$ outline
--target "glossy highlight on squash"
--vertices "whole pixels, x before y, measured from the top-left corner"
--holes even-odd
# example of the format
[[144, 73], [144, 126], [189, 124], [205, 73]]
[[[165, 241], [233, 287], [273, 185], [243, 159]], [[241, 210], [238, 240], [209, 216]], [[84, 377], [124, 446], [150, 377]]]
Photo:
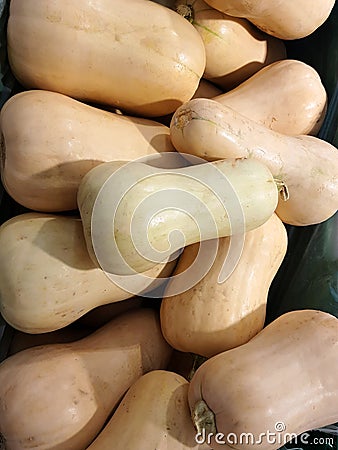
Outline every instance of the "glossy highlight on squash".
[[153, 2], [141, 0], [27, 0], [12, 0], [10, 4], [10, 12], [8, 24], [8, 55], [11, 68], [16, 78], [27, 88], [35, 88], [59, 92], [81, 100], [113, 105], [131, 114], [154, 117], [171, 113], [180, 105], [191, 98], [196, 90], [205, 68], [205, 52], [202, 40], [192, 25], [173, 11]]

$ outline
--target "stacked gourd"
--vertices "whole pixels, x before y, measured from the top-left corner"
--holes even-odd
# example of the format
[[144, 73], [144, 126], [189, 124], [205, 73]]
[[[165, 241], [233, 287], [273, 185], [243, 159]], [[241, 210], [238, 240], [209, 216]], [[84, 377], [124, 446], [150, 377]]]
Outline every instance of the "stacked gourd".
[[[240, 443], [236, 448], [277, 449], [281, 439], [338, 421], [338, 318], [319, 310], [289, 311], [264, 328], [268, 290], [287, 252], [286, 224], [305, 226], [324, 222], [338, 211], [338, 154], [336, 148], [316, 136], [325, 117], [328, 97], [317, 72], [305, 63], [287, 58], [283, 40], [303, 38], [318, 28], [329, 16], [335, 0], [248, 0], [222, 0], [165, 2], [166, 6], [143, 0], [11, 0], [8, 27], [8, 53], [11, 69], [24, 90], [10, 98], [1, 111], [1, 176], [4, 187], [14, 200], [31, 211], [6, 221], [0, 228], [0, 311], [6, 321], [16, 329], [29, 334], [56, 333], [54, 338], [11, 355], [0, 366], [0, 449], [83, 450], [202, 449], [195, 435], [208, 435], [212, 449], [230, 448], [230, 436], [251, 432], [256, 441], [250, 446]], [[87, 336], [68, 334], [69, 326], [100, 305], [118, 306], [125, 303], [108, 322]], [[228, 182], [241, 208], [243, 220], [235, 223], [223, 209], [231, 206], [227, 197], [219, 198], [212, 190], [215, 172]], [[206, 361], [186, 380], [173, 360], [173, 350], [203, 356]], [[213, 218], [214, 226], [205, 225], [204, 208], [195, 208], [193, 219], [181, 207], [181, 192], [201, 203]], [[163, 191], [168, 202], [155, 211], [144, 205], [136, 227], [132, 227], [136, 208]], [[225, 279], [219, 278], [236, 239], [241, 245]], [[212, 261], [197, 259], [203, 242], [216, 250]], [[269, 442], [266, 435], [281, 420], [284, 425], [277, 442]], [[141, 307], [138, 296], [151, 298], [161, 309]], [[169, 246], [171, 233], [178, 230], [185, 238]], [[193, 285], [182, 289], [182, 276], [187, 272]], [[150, 281], [135, 288], [135, 276], [141, 275]], [[217, 433], [223, 436], [228, 445], [217, 442]], [[117, 214], [113, 217], [110, 209], [117, 202]], [[151, 250], [161, 257], [153, 260]], [[174, 161], [171, 167], [160, 163]]]

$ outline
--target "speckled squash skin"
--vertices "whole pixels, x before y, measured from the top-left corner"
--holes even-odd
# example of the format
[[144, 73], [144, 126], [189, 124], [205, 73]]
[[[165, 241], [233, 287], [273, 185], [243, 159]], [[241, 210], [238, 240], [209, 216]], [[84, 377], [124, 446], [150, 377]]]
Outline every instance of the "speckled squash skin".
[[288, 59], [276, 62], [262, 69], [236, 88], [226, 93], [213, 97], [216, 101], [273, 130], [288, 135], [316, 135], [322, 125], [327, 109], [327, 95], [318, 73], [310, 66], [300, 61]]
[[0, 433], [6, 444], [6, 450], [24, 450], [34, 448], [38, 450], [82, 450], [88, 446], [99, 432], [113, 409], [127, 389], [143, 374], [153, 370], [165, 368], [171, 355], [171, 349], [162, 337], [157, 311], [147, 309], [143, 309], [121, 315], [90, 336], [70, 344], [54, 344], [32, 348], [18, 353], [6, 359], [0, 366]]
[[276, 211], [278, 216], [286, 223], [298, 226], [306, 226], [322, 222], [333, 216], [338, 209], [338, 152], [334, 146], [323, 140], [308, 135], [290, 136], [269, 129], [234, 110], [230, 107], [211, 99], [193, 99], [177, 109], [172, 118], [170, 128], [172, 142], [178, 151], [207, 159], [211, 161], [233, 158], [243, 158], [254, 159], [261, 162], [267, 166], [275, 178], [284, 182], [288, 190], [288, 195], [280, 197]]
[[[13, 327], [25, 332], [34, 334], [47, 332], [59, 329], [73, 322], [96, 307], [130, 298], [133, 294], [119, 287], [94, 263], [88, 254], [84, 237], [82, 223], [78, 218], [37, 213], [26, 213], [10, 219], [0, 227], [0, 311], [3, 316]], [[155, 278], [161, 275], [168, 276], [173, 269], [172, 264], [155, 266], [148, 274]]]
[[[275, 450], [291, 438], [293, 433], [298, 435], [304, 432], [338, 422], [338, 391], [336, 377], [338, 370], [337, 348], [338, 344], [338, 319], [330, 314], [317, 310], [299, 310], [284, 314], [271, 323], [246, 344], [213, 357], [201, 365], [192, 378], [189, 389], [189, 403], [194, 421], [200, 427], [206, 426], [208, 431], [223, 433], [222, 439], [225, 443], [221, 444], [212, 439], [211, 447], [216, 450], [235, 448], [231, 444], [235, 442], [238, 450]], [[251, 433], [252, 441], [240, 440], [241, 433]], [[211, 419], [207, 425], [206, 418]]]
[[[241, 345], [248, 341], [264, 327], [268, 289], [285, 255], [287, 247], [287, 235], [285, 227], [279, 218], [274, 213], [263, 225], [245, 234], [243, 245], [240, 249], [237, 263], [230, 275], [225, 281], [219, 283], [219, 277], [224, 263], [231, 264], [232, 260], [226, 262], [231, 238], [223, 238], [218, 241], [217, 255], [213, 264], [206, 275], [192, 288], [182, 293], [172, 296], [166, 296], [166, 292], [170, 293], [175, 287], [175, 278], [171, 278], [166, 289], [161, 306], [161, 326], [164, 336], [171, 346], [183, 352], [189, 352], [208, 357], [213, 356], [224, 351]], [[174, 271], [173, 276], [187, 269], [193, 262], [198, 252], [198, 243], [185, 248]]]

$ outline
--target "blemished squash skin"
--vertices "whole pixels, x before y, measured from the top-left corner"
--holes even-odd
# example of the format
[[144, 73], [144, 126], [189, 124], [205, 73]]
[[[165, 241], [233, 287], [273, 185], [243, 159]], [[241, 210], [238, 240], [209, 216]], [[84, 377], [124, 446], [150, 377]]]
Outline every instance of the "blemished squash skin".
[[[330, 314], [317, 310], [301, 310], [286, 313], [271, 323], [246, 344], [231, 350], [218, 354], [201, 365], [192, 378], [189, 389], [189, 405], [196, 424], [203, 428], [203, 418], [202, 409], [209, 414], [211, 421], [207, 428], [224, 435], [223, 440], [234, 443], [234, 436], [237, 437], [237, 446], [230, 446], [212, 441], [212, 449], [217, 450], [235, 448], [241, 450], [275, 450], [285, 443], [283, 439], [289, 440], [293, 433], [298, 435], [304, 432], [338, 422], [338, 392], [337, 383], [338, 361], [338, 319]], [[240, 441], [240, 433], [251, 433], [254, 437], [254, 442], [245, 443], [245, 440]], [[275, 440], [266, 438], [268, 432], [275, 433]], [[278, 433], [275, 425], [282, 423], [283, 430]]]
[[132, 160], [151, 154], [174, 150], [170, 140], [170, 131], [167, 127], [155, 121], [127, 116], [105, 111], [82, 103], [64, 95], [48, 91], [34, 90], [20, 93], [9, 99], [1, 110], [0, 123], [2, 152], [1, 159], [1, 173], [3, 185], [11, 196], [19, 203], [28, 208], [36, 211], [53, 212], [77, 209], [76, 200], [77, 189], [82, 178], [89, 170], [101, 163], [115, 159]]
[[13, 330], [13, 334], [11, 340], [8, 352], [8, 356], [16, 353], [24, 349], [36, 346], [57, 343], [66, 343], [74, 341], [86, 336], [103, 326], [117, 316], [127, 312], [141, 307], [143, 300], [139, 297], [132, 297], [132, 298], [97, 307], [92, 310], [73, 323], [65, 327], [45, 333], [34, 334], [26, 333], [17, 330]]
[[[268, 290], [273, 279], [284, 258], [287, 247], [287, 235], [285, 227], [279, 218], [274, 213], [264, 224], [246, 234], [238, 263], [229, 277], [220, 284], [218, 279], [229, 250], [230, 238], [220, 238], [215, 260], [205, 277], [192, 288], [182, 293], [171, 296], [166, 296], [175, 286], [175, 278], [171, 278], [167, 286], [161, 306], [161, 326], [163, 334], [172, 347], [183, 352], [189, 352], [208, 357], [212, 356], [245, 343], [263, 329], [265, 319]], [[198, 252], [198, 243], [185, 248], [173, 275], [181, 272], [191, 265]]]
[[212, 8], [202, 0], [177, 0], [176, 5], [177, 11], [190, 9], [192, 14], [192, 23], [201, 36], [206, 50], [206, 66], [203, 77], [211, 81], [226, 90], [232, 89], [264, 67], [276, 61], [286, 59], [286, 49], [283, 41], [262, 32], [245, 19], [232, 17]]
[[137, 380], [128, 391], [110, 420], [93, 443], [89, 446], [88, 450], [134, 450], [147, 450], [151, 449], [162, 450], [187, 450], [200, 448], [195, 439], [196, 433], [190, 415], [187, 396], [189, 383], [186, 379], [175, 373], [161, 370], [157, 370], [146, 374]]
[[308, 135], [290, 136], [273, 131], [241, 114], [231, 108], [211, 99], [193, 99], [178, 109], [173, 115], [170, 128], [172, 141], [176, 149], [181, 152], [204, 158], [210, 161], [221, 160], [232, 158], [253, 158], [263, 163], [268, 167], [275, 178], [284, 182], [288, 191], [288, 195], [280, 197], [276, 211], [282, 221], [289, 224], [299, 226], [306, 226], [322, 222], [334, 215], [338, 208], [338, 152], [334, 146], [323, 140]]
[[308, 134], [313, 135], [317, 134], [323, 122], [327, 108], [327, 95], [318, 73], [310, 66], [300, 61], [288, 59], [276, 62], [262, 69], [236, 88], [223, 94], [213, 97], [214, 100], [275, 131], [289, 135], [303, 135]]
[[336, 0], [300, 0], [296, 1], [292, 0], [205, 0], [210, 6], [232, 16], [246, 18], [263, 31], [281, 39], [288, 40], [300, 39], [311, 34], [324, 23], [329, 16]]
[[[48, 332], [61, 328], [73, 322], [95, 307], [128, 299], [134, 295], [118, 286], [98, 267], [93, 262], [87, 252], [81, 220], [77, 218], [36, 213], [26, 213], [10, 219], [0, 227], [0, 311], [4, 318], [16, 329], [33, 334]], [[149, 272], [149, 276], [168, 276], [173, 269], [173, 263], [166, 265], [158, 265]]]
[[[195, 92], [194, 96], [191, 98], [213, 98], [222, 94], [223, 92], [221, 89], [207, 80], [203, 78], [201, 78], [200, 82], [196, 91]], [[154, 118], [156, 121], [168, 127], [170, 126], [170, 122], [172, 117], [172, 113], [168, 115]]]
[[199, 34], [190, 23], [170, 9], [150, 1], [138, 0], [77, 0], [24, 0], [11, 0], [8, 27], [8, 55], [11, 68], [16, 78], [27, 88], [36, 88], [59, 92], [81, 100], [113, 105], [133, 115], [150, 116], [154, 117], [171, 113], [180, 105], [192, 97], [204, 72], [205, 64], [205, 49]]
[[5, 442], [6, 450], [23, 450], [27, 449], [46, 450], [82, 450], [88, 446], [101, 430], [110, 413], [129, 387], [143, 374], [153, 370], [165, 368], [171, 355], [171, 349], [162, 336], [157, 312], [150, 309], [142, 309], [138, 311], [129, 312], [118, 317], [90, 336], [70, 344], [54, 344], [32, 348], [18, 353], [6, 359], [0, 366], [0, 435]]

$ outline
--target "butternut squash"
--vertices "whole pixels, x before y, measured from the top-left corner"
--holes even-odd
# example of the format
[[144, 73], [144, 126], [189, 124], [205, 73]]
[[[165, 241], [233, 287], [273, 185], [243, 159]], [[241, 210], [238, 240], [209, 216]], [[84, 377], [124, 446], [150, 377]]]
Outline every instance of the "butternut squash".
[[6, 446], [6, 450], [22, 450], [34, 448], [38, 450], [82, 450], [87, 447], [100, 431], [109, 415], [127, 389], [143, 374], [156, 369], [164, 369], [170, 357], [171, 349], [162, 337], [158, 315], [155, 311], [148, 309], [133, 312], [129, 312], [115, 319], [90, 336], [70, 344], [53, 344], [25, 350], [5, 360], [0, 366], [0, 432]]
[[87, 450], [136, 450], [147, 450], [151, 449], [162, 450], [178, 450], [199, 449], [195, 439], [195, 430], [191, 420], [187, 397], [189, 382], [176, 373], [160, 370], [156, 370], [142, 376], [131, 386], [113, 416], [103, 430]]
[[[212, 98], [220, 95], [223, 93], [221, 89], [207, 80], [202, 78], [195, 93], [192, 98]], [[160, 117], [156, 117], [155, 120], [168, 127], [170, 126], [170, 122], [172, 117], [172, 113], [168, 115], [162, 116]]]
[[136, 115], [147, 116], [158, 116], [168, 114], [193, 96], [205, 69], [205, 52], [203, 42], [195, 28], [172, 10], [149, 1], [136, 0], [75, 0], [71, 2], [67, 0], [11, 0], [8, 27], [8, 53], [10, 65], [15, 76], [26, 88], [36, 88], [59, 92], [81, 100], [109, 104]]
[[30, 334], [21, 332], [17, 330], [14, 330], [8, 351], [7, 356], [10, 356], [23, 350], [41, 345], [66, 343], [81, 339], [90, 334], [93, 330], [83, 327], [67, 326], [67, 327], [47, 333], [39, 334]]
[[76, 194], [81, 179], [90, 169], [103, 162], [116, 159], [131, 160], [150, 154], [160, 152], [173, 151], [168, 128], [154, 121], [115, 114], [89, 106], [61, 94], [41, 90], [39, 91], [27, 91], [16, 95], [7, 101], [0, 113], [1, 147], [1, 165], [2, 181], [9, 194], [19, 203], [30, 209], [48, 212], [71, 210], [76, 208]]
[[286, 50], [283, 41], [266, 34], [256, 28], [247, 19], [232, 17], [211, 7], [202, 0], [176, 0], [176, 11], [189, 17], [192, 23], [201, 36], [206, 50], [206, 65], [203, 77], [220, 86], [225, 90], [233, 89], [262, 68], [276, 61], [286, 58]]
[[[35, 213], [27, 213], [10, 219], [0, 227], [0, 311], [7, 322], [17, 329], [32, 334], [48, 332], [64, 327], [98, 306], [130, 298], [135, 294], [119, 287], [96, 266], [88, 255], [81, 221], [73, 217], [66, 217]], [[153, 277], [169, 275], [173, 268], [171, 263], [166, 267], [162, 264], [154, 267], [148, 275]], [[149, 281], [149, 290], [153, 287]]]
[[[234, 448], [239, 449], [273, 450], [280, 447], [294, 436], [338, 421], [338, 390], [337, 383], [338, 361], [337, 355], [338, 333], [338, 319], [328, 313], [312, 310], [303, 310], [286, 313], [271, 323], [246, 344], [219, 354], [203, 363], [193, 376], [189, 389], [189, 403], [194, 421], [200, 433], [211, 433], [213, 437], [211, 447], [215, 450]], [[242, 433], [248, 433], [251, 439], [247, 445]], [[224, 434], [218, 437], [218, 444], [216, 438], [216, 432]]]
[[102, 326], [115, 317], [132, 309], [140, 308], [142, 304], [142, 298], [136, 296], [125, 300], [99, 306], [90, 311], [76, 321], [76, 325], [78, 325], [81, 327], [87, 327], [96, 329]]
[[294, 225], [309, 225], [319, 223], [334, 215], [338, 208], [338, 153], [336, 148], [330, 144], [312, 136], [288, 136], [273, 131], [262, 125], [258, 124], [229, 107], [210, 99], [195, 99], [188, 102], [176, 111], [171, 122], [171, 140], [178, 151], [211, 160], [222, 160], [226, 158], [240, 158], [247, 157], [255, 159], [266, 165], [276, 179], [280, 179], [286, 184], [289, 194], [289, 199], [280, 198], [276, 212], [284, 222]]
[[203, 78], [200, 81], [199, 85], [193, 97], [194, 98], [212, 98], [221, 95], [223, 93], [221, 89], [212, 83], [207, 80]]
[[275, 131], [289, 135], [317, 134], [323, 122], [326, 113], [327, 95], [318, 73], [310, 66], [300, 61], [287, 59], [273, 63], [262, 69], [232, 91], [213, 97], [214, 100]]
[[[171, 291], [176, 292], [179, 282], [175, 276], [190, 267], [198, 252], [198, 244], [186, 247], [183, 252], [176, 268], [166, 288], [165, 295], [161, 305], [161, 326], [164, 337], [173, 348], [185, 352], [190, 352], [207, 357], [213, 356], [226, 350], [242, 345], [263, 329], [265, 319], [267, 298], [269, 287], [286, 253], [287, 245], [287, 234], [284, 226], [278, 217], [274, 214], [260, 227], [246, 233], [243, 247], [238, 250], [238, 261], [236, 266], [225, 281], [219, 279], [224, 263], [228, 266], [233, 263], [231, 258], [227, 261], [230, 243], [230, 238], [219, 239], [217, 252], [213, 265], [204, 277], [189, 290], [170, 296]], [[201, 271], [201, 266], [196, 268]]]
[[302, 38], [311, 34], [324, 23], [329, 16], [336, 0], [258, 0], [205, 0], [210, 6], [232, 16], [246, 18], [263, 31], [284, 40], [290, 40]]
[[78, 191], [78, 204], [83, 223], [85, 237], [88, 251], [94, 261], [113, 277], [117, 275], [137, 275], [150, 269], [160, 262], [168, 261], [177, 257], [181, 248], [192, 243], [243, 232], [257, 227], [263, 223], [274, 213], [278, 200], [278, 190], [269, 170], [262, 164], [250, 159], [241, 159], [202, 164], [198, 158], [199, 165], [190, 165], [177, 169], [165, 169], [138, 162], [114, 162], [102, 164], [93, 169], [83, 178]]

